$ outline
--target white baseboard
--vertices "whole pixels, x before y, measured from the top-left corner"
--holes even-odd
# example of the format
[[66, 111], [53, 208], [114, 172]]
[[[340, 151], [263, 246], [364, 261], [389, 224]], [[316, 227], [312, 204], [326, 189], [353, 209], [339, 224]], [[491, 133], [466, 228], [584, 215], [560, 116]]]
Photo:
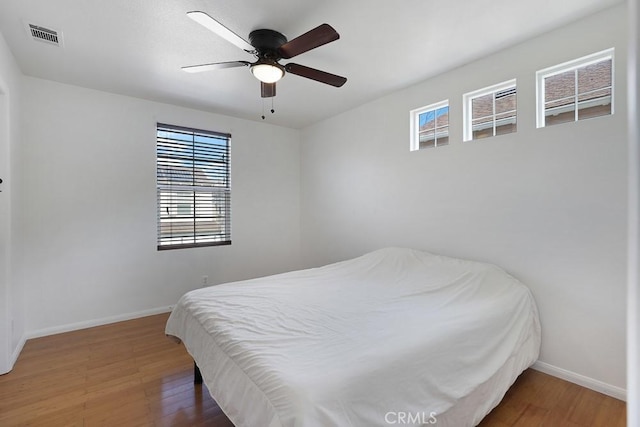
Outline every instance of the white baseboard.
[[10, 365], [12, 369], [14, 366], [25, 344], [27, 339], [25, 335], [23, 335], [20, 340], [18, 344], [14, 350], [10, 360]]
[[620, 400], [626, 401], [627, 393], [625, 389], [605, 383], [601, 381], [597, 380], [545, 363], [546, 362], [537, 361], [531, 368], [576, 384]]
[[23, 347], [26, 341], [26, 337], [22, 336], [16, 347], [10, 356], [7, 366], [0, 367], [0, 375], [8, 374], [12, 370]]
[[63, 325], [46, 328], [33, 331], [27, 333], [27, 339], [35, 338], [83, 329], [119, 322], [152, 315], [170, 312], [174, 306], [166, 306], [147, 310], [108, 317], [86, 321]]

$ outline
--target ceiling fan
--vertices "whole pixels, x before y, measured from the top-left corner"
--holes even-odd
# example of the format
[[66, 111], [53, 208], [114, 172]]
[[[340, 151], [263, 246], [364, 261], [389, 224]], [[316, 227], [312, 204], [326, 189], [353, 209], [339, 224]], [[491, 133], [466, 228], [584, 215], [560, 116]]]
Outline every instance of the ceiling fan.
[[279, 63], [279, 59], [289, 59], [308, 51], [339, 39], [339, 34], [329, 24], [323, 24], [289, 41], [284, 35], [276, 31], [268, 29], [257, 29], [250, 33], [248, 42], [207, 14], [201, 11], [194, 11], [186, 13], [189, 17], [224, 39], [256, 57], [256, 62], [241, 61], [221, 62], [182, 67], [185, 72], [197, 72], [236, 67], [250, 67], [251, 72], [261, 83], [261, 98], [275, 97], [276, 93], [276, 83], [287, 73], [293, 74], [340, 88], [348, 80], [344, 77], [294, 63], [290, 63], [283, 65]]

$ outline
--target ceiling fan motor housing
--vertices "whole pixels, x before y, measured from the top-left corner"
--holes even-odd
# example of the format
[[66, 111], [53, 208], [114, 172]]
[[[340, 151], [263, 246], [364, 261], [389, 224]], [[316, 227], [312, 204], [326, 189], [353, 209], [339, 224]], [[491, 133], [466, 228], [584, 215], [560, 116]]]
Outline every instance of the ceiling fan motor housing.
[[259, 29], [252, 31], [249, 35], [249, 41], [252, 46], [256, 48], [259, 56], [277, 60], [280, 56], [277, 51], [280, 46], [287, 42], [287, 38], [282, 34], [276, 31], [268, 29]]

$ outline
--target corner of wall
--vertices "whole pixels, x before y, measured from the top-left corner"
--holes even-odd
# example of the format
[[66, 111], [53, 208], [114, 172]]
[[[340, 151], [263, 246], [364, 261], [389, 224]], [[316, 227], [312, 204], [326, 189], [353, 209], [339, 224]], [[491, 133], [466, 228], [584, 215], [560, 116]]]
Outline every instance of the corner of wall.
[[0, 372], [5, 373], [11, 370], [25, 342], [24, 321], [23, 289], [15, 279], [14, 259], [15, 261], [14, 244], [16, 240], [14, 222], [16, 216], [14, 212], [15, 207], [13, 203], [15, 187], [13, 183], [15, 175], [15, 151], [19, 148], [20, 108], [20, 94], [22, 74], [12, 53], [6, 44], [2, 34], [0, 34], [0, 124], [0, 160], [0, 178], [4, 179], [0, 187], [0, 234], [0, 269], [3, 273], [0, 279], [0, 299], [3, 303], [2, 312], [0, 319]]

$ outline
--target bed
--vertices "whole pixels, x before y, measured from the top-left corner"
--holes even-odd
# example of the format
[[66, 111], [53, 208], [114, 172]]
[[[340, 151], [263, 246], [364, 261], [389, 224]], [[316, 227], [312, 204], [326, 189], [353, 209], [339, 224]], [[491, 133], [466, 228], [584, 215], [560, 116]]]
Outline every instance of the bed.
[[166, 334], [182, 342], [195, 361], [212, 396], [236, 427], [301, 427], [413, 425], [428, 425], [460, 427], [477, 425], [499, 402], [520, 373], [537, 360], [540, 343], [540, 326], [535, 302], [528, 288], [495, 265], [457, 259], [405, 248], [384, 248], [350, 260], [315, 268], [194, 290], [184, 295], [172, 311], [166, 326]]

